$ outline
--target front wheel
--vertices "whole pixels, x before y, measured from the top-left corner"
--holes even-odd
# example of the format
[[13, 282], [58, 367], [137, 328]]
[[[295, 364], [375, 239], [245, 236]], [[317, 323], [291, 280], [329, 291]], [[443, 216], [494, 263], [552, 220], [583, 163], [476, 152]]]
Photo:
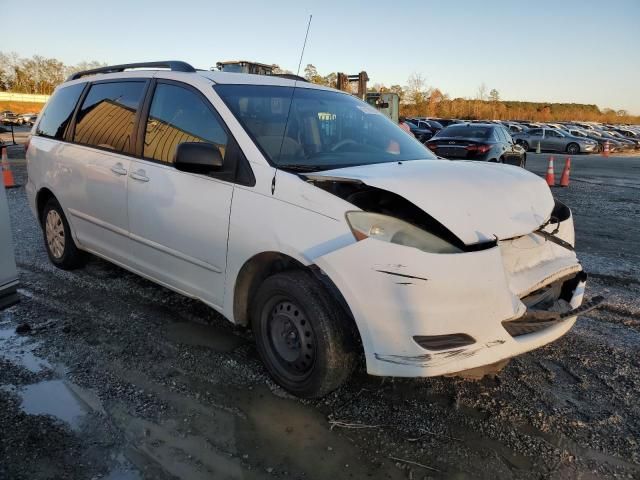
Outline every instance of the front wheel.
[[355, 367], [357, 359], [352, 324], [338, 303], [329, 295], [321, 284], [307, 271], [294, 270], [276, 274], [266, 279], [259, 288], [252, 306], [252, 325], [258, 351], [268, 371], [277, 383], [295, 395], [307, 398], [320, 397], [343, 385]]
[[574, 143], [570, 143], [567, 147], [567, 150], [566, 148], [567, 153], [574, 155], [580, 152], [580, 148], [578, 144]]

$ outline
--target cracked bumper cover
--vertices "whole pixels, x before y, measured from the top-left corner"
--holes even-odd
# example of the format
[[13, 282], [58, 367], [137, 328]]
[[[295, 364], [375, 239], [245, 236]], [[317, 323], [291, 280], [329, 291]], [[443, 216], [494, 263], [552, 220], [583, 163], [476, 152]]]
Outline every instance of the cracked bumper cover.
[[[550, 343], [565, 334], [574, 324], [580, 311], [559, 316], [544, 329], [520, 336], [511, 336], [501, 322], [523, 318], [528, 311], [521, 298], [559, 279], [576, 276], [582, 269], [573, 252], [533, 235], [511, 241], [500, 242], [495, 247], [480, 251], [456, 254], [432, 254], [394, 244], [371, 239], [365, 239], [316, 259], [316, 265], [329, 277], [342, 293], [357, 323], [365, 353], [368, 373], [383, 376], [418, 377], [449, 374], [495, 363]], [[474, 338], [475, 343], [464, 347], [430, 352], [413, 341], [413, 336], [436, 336], [463, 333]], [[582, 305], [586, 281], [581, 276], [568, 299], [572, 310]], [[568, 235], [564, 237], [572, 242], [573, 225], [566, 225]]]

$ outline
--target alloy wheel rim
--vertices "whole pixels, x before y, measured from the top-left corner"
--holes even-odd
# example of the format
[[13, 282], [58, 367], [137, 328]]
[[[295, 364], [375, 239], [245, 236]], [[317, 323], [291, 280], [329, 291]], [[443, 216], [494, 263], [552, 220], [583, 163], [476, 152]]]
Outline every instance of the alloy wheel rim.
[[58, 212], [54, 210], [50, 210], [47, 215], [45, 225], [46, 237], [49, 250], [53, 256], [57, 259], [61, 258], [64, 252], [65, 244], [64, 226], [61, 217]]

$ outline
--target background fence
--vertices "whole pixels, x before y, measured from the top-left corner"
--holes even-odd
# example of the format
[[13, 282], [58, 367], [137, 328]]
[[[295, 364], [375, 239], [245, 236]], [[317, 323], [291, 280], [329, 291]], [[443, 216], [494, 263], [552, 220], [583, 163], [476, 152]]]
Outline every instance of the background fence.
[[9, 92], [0, 92], [0, 101], [11, 102], [18, 102], [45, 103], [49, 99], [50, 95], [34, 94], [19, 93]]

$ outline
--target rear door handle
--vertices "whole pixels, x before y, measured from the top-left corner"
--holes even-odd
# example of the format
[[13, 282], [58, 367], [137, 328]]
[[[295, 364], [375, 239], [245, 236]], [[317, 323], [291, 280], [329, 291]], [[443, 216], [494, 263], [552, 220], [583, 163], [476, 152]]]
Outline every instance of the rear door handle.
[[144, 174], [147, 173], [143, 170], [141, 169], [135, 172], [132, 172], [128, 175], [133, 179], [142, 182], [148, 182], [149, 178]]
[[119, 175], [125, 175], [127, 174], [127, 170], [124, 168], [122, 163], [118, 163], [111, 167], [111, 171], [116, 174]]

